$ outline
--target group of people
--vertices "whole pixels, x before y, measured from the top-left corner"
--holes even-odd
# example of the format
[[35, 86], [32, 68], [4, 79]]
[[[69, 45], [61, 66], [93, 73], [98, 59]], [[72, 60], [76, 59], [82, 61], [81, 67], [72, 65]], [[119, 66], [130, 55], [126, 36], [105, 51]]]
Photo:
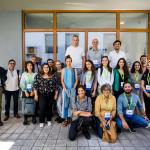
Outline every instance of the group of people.
[[[31, 116], [33, 124], [36, 124], [36, 119], [39, 110], [39, 117], [40, 127], [44, 127], [45, 119], [46, 117], [48, 126], [51, 126], [51, 119], [53, 115], [53, 108], [54, 102], [56, 100], [58, 116], [55, 120], [58, 124], [63, 122], [63, 126], [67, 127], [69, 120], [67, 119], [71, 116], [72, 120], [69, 132], [69, 139], [73, 140], [77, 137], [77, 133], [82, 130], [83, 133], [87, 139], [90, 139], [89, 128], [91, 126], [96, 130], [99, 137], [106, 141], [107, 134], [111, 134], [114, 133], [110, 142], [114, 142], [117, 137], [117, 133], [122, 135], [121, 128], [128, 129], [132, 133], [136, 132], [134, 128], [144, 127], [146, 128], [150, 126], [150, 80], [150, 63], [147, 56], [143, 54], [140, 58], [140, 62], [135, 60], [131, 68], [127, 66], [125, 52], [120, 51], [121, 41], [117, 40], [113, 43], [114, 51], [110, 52], [108, 56], [104, 56], [104, 52], [98, 49], [98, 40], [94, 38], [92, 42], [93, 48], [87, 52], [86, 56], [83, 48], [78, 45], [79, 39], [75, 34], [72, 39], [73, 45], [67, 48], [65, 56], [65, 66], [63, 69], [61, 63], [58, 59], [55, 64], [56, 66], [56, 70], [54, 70], [54, 63], [52, 59], [48, 59], [42, 66], [36, 64], [36, 56], [32, 56], [28, 62], [26, 62], [24, 72], [21, 76], [19, 70], [15, 70], [16, 61], [11, 59], [8, 63], [9, 69], [7, 70], [0, 68], [0, 114], [1, 112], [1, 103], [3, 90], [5, 95], [5, 116], [4, 121], [9, 120], [9, 113], [11, 96], [13, 95], [14, 105], [14, 117], [19, 118], [18, 111], [18, 97], [20, 87], [22, 92], [22, 99], [27, 98], [35, 99], [36, 103], [35, 114]], [[28, 125], [27, 120], [28, 116], [24, 114], [24, 125]], [[0, 124], [2, 127], [3, 124], [0, 119]]]

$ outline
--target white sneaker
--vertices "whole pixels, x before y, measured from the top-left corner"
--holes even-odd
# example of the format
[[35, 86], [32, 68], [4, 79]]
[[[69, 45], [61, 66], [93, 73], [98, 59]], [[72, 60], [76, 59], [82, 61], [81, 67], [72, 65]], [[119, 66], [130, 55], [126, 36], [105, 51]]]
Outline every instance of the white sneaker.
[[43, 128], [44, 127], [44, 123], [40, 123], [40, 127]]
[[149, 125], [146, 127], [144, 128], [150, 128], [150, 122]]
[[48, 123], [48, 126], [51, 126], [51, 121], [46, 122]]

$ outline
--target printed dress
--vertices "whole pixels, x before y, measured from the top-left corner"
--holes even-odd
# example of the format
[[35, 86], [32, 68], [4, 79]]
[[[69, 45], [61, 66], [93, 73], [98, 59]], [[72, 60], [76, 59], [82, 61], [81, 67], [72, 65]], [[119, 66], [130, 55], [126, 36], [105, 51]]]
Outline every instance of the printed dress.
[[[75, 75], [74, 68], [73, 68], [70, 70], [69, 70], [66, 68], [64, 68], [64, 82], [66, 89], [69, 89], [74, 87], [75, 81]], [[65, 103], [68, 98], [69, 100], [69, 98], [66, 93], [64, 89], [63, 88], [62, 95], [62, 118], [64, 118], [71, 117], [72, 113], [72, 109], [69, 107], [66, 108]], [[72, 103], [71, 99], [70, 102]]]

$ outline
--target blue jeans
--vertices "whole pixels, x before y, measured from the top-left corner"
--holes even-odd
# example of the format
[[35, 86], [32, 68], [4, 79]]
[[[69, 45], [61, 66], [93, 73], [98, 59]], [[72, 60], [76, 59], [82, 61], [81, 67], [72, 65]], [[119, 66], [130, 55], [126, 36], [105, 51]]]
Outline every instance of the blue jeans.
[[57, 101], [57, 110], [58, 114], [62, 115], [62, 108], [61, 110], [62, 106], [62, 88], [63, 87], [59, 86], [59, 90], [60, 88], [59, 92], [58, 97], [56, 101]]
[[103, 137], [103, 129], [100, 125], [100, 122], [98, 118], [96, 117], [95, 116], [96, 124], [96, 128], [98, 136], [101, 138]]
[[[131, 117], [126, 117], [124, 114], [124, 118], [127, 123], [128, 124], [132, 127], [130, 128], [134, 128], [147, 127], [149, 125], [148, 121], [147, 121], [143, 118], [140, 116], [134, 115]], [[124, 128], [122, 126], [122, 122], [119, 116], [117, 116], [117, 126], [120, 128]]]
[[78, 80], [79, 82], [82, 74], [82, 72], [80, 70], [83, 68], [75, 68], [77, 69], [78, 76]]

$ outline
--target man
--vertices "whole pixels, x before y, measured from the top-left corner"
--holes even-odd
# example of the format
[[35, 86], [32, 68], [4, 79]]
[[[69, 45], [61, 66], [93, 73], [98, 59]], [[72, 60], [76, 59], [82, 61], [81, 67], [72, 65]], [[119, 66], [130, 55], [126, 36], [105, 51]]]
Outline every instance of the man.
[[9, 69], [7, 70], [6, 71], [7, 80], [5, 82], [5, 102], [6, 100], [5, 107], [5, 114], [4, 121], [7, 121], [9, 117], [9, 113], [11, 97], [13, 94], [14, 108], [14, 118], [15, 116], [18, 120], [20, 117], [18, 114], [18, 99], [19, 91], [19, 87], [21, 76], [20, 72], [18, 71], [20, 70], [15, 70], [15, 66], [16, 64], [15, 60], [11, 59], [8, 63]]
[[[119, 96], [117, 102], [117, 118], [118, 134], [122, 134], [121, 132], [121, 128], [128, 129], [132, 133], [137, 132], [133, 129], [136, 128], [145, 127], [145, 128], [149, 127], [149, 123], [148, 122], [150, 121], [147, 117], [144, 111], [144, 108], [141, 103], [139, 98], [136, 94], [132, 93], [132, 88], [131, 83], [127, 81], [128, 82], [124, 82], [123, 89], [124, 89], [124, 93]], [[133, 114], [135, 107], [136, 105], [141, 112], [143, 116], [143, 117], [135, 115], [133, 115]]]
[[79, 46], [78, 47], [79, 39], [77, 35], [74, 35], [72, 39], [72, 41], [73, 45], [68, 47], [66, 51], [66, 52], [65, 56], [70, 55], [70, 56], [72, 59], [72, 67], [77, 69], [78, 75], [78, 79], [80, 82], [80, 78], [83, 70], [84, 70], [85, 64], [85, 52], [83, 48]]
[[1, 120], [1, 116], [2, 106], [1, 108], [2, 100], [2, 96], [4, 87], [4, 83], [7, 79], [6, 72], [5, 74], [5, 69], [1, 67], [0, 68], [0, 126], [3, 126], [3, 124]]
[[93, 47], [92, 49], [87, 52], [86, 56], [86, 60], [90, 60], [93, 61], [94, 64], [97, 69], [98, 69], [99, 66], [100, 68], [101, 63], [101, 59], [104, 54], [103, 51], [99, 50], [98, 47], [98, 43], [99, 45], [98, 39], [93, 39], [92, 43]]
[[108, 58], [110, 62], [110, 66], [113, 70], [115, 68], [117, 64], [119, 59], [122, 58], [124, 58], [126, 61], [126, 57], [124, 52], [122, 51], [120, 51], [121, 41], [117, 40], [115, 41], [114, 41], [113, 45], [115, 50], [109, 53]]
[[30, 61], [32, 61], [34, 65], [34, 69], [36, 69], [34, 71], [38, 73], [39, 72], [41, 71], [41, 66], [37, 64], [36, 63], [37, 57], [35, 56], [31, 56], [30, 59]]
[[47, 62], [50, 68], [52, 73], [55, 74], [53, 73], [57, 71], [55, 69], [54, 71], [53, 65], [54, 67], [54, 61], [52, 59], [48, 59]]
[[149, 58], [145, 55], [142, 55], [140, 58], [140, 60], [142, 68], [142, 69], [143, 74], [146, 70], [146, 67], [148, 59]]

